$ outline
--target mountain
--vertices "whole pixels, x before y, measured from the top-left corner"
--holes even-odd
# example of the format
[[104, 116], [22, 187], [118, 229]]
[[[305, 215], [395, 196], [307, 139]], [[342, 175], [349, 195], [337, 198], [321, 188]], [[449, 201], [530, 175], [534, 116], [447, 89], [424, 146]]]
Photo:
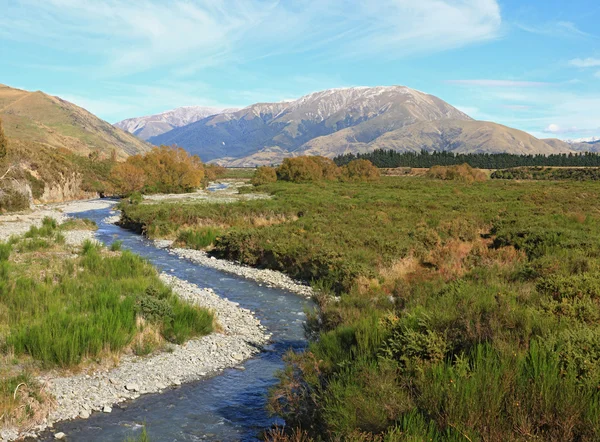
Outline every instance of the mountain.
[[151, 137], [160, 135], [175, 128], [184, 126], [210, 116], [221, 113], [225, 111], [234, 111], [238, 109], [223, 109], [210, 107], [194, 106], [186, 106], [164, 112], [159, 114], [127, 119], [116, 123], [115, 126], [128, 132], [133, 134], [142, 139], [147, 140]]
[[312, 93], [294, 101], [256, 104], [234, 112], [223, 112], [148, 139], [154, 144], [176, 144], [198, 155], [205, 161], [213, 161], [228, 165], [247, 166], [280, 162], [285, 157], [308, 154], [332, 157], [345, 153], [365, 152], [381, 148], [401, 151], [444, 150], [466, 153], [471, 152], [545, 153], [572, 151], [569, 147], [549, 145], [527, 133], [491, 122], [477, 121], [435, 96], [402, 86], [383, 86], [334, 89]]
[[543, 139], [542, 141], [554, 147], [562, 149], [562, 151], [567, 151], [567, 149], [576, 152], [600, 152], [600, 140], [595, 138], [588, 139], [580, 139], [583, 141], [571, 140], [549, 139]]
[[109, 157], [114, 148], [117, 157], [123, 159], [130, 155], [147, 151], [152, 147], [136, 137], [117, 128], [93, 115], [88, 111], [58, 97], [52, 96], [39, 91], [31, 92], [13, 88], [0, 84], [0, 116], [7, 137], [15, 142], [26, 143], [32, 143], [51, 148], [62, 148], [85, 156], [94, 151]]

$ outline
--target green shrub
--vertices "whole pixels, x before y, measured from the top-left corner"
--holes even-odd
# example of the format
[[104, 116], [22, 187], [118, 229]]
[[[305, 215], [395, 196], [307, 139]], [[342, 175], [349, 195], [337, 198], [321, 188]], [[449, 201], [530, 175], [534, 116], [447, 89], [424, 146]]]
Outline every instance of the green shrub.
[[120, 251], [122, 247], [122, 244], [123, 242], [119, 240], [116, 240], [111, 244], [110, 249], [112, 251]]

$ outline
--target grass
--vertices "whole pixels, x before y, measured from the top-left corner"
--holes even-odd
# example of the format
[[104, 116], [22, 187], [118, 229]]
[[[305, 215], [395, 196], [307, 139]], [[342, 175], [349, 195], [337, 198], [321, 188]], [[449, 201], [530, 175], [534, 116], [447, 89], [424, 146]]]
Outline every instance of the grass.
[[470, 183], [418, 177], [384, 177], [377, 183], [276, 183], [257, 187], [272, 194], [274, 198], [228, 204], [146, 204], [123, 209], [128, 220], [154, 236], [188, 234], [219, 228], [212, 253], [248, 264], [281, 270], [297, 278], [312, 281], [322, 292], [317, 298], [319, 311], [309, 316], [307, 326], [310, 336], [318, 336], [303, 354], [288, 353], [286, 367], [271, 395], [271, 410], [287, 420], [286, 434], [273, 432], [272, 440], [337, 440], [394, 441], [398, 440], [481, 441], [557, 440], [592, 441], [600, 439], [600, 326], [600, 228], [600, 183], [517, 181], [494, 180]]
[[172, 343], [180, 344], [193, 337], [205, 335], [213, 330], [214, 317], [211, 312], [180, 300], [159, 278], [157, 272], [148, 262], [128, 251], [120, 251], [120, 242], [114, 242], [110, 252], [98, 244], [88, 240], [77, 250], [65, 244], [62, 231], [81, 228], [96, 229], [95, 223], [85, 220], [69, 221], [61, 226], [52, 218], [45, 218], [40, 227], [32, 227], [23, 237], [14, 237], [7, 243], [0, 244], [0, 424], [22, 426], [32, 422], [39, 422], [44, 418], [51, 403], [31, 373], [50, 368], [75, 369], [82, 365], [101, 364], [108, 358], [112, 359], [125, 352], [147, 355]]
[[[38, 361], [45, 367], [73, 367], [87, 360], [92, 360], [108, 353], [118, 353], [126, 349], [143, 330], [140, 322], [153, 325], [162, 340], [181, 343], [193, 336], [203, 335], [212, 331], [213, 315], [207, 311], [182, 302], [159, 279], [157, 273], [149, 263], [128, 251], [109, 256], [102, 247], [90, 241], [84, 243], [77, 258], [68, 258], [69, 254], [60, 238], [60, 227], [48, 217], [40, 228], [33, 227], [23, 238], [0, 246], [0, 287], [3, 293], [0, 305], [0, 348], [17, 356], [28, 356]], [[11, 249], [21, 254], [10, 254]]]

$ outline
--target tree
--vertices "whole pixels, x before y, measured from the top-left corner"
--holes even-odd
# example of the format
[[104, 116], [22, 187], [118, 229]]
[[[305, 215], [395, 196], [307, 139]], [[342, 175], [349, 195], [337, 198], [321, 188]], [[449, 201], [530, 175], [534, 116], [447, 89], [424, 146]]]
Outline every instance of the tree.
[[3, 129], [2, 125], [2, 121], [0, 118], [0, 161], [4, 159], [6, 157], [7, 153], [7, 148], [8, 142]]
[[118, 164], [111, 170], [110, 180], [114, 187], [115, 192], [122, 195], [129, 195], [134, 192], [138, 192], [142, 190], [146, 183], [146, 175], [143, 169], [135, 165], [128, 162]]

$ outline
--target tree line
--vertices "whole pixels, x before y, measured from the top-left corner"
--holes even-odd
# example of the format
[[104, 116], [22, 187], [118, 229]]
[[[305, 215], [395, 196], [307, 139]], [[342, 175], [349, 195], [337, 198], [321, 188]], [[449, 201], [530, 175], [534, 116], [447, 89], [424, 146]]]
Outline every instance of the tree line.
[[465, 164], [475, 168], [486, 169], [499, 169], [528, 166], [575, 167], [600, 167], [600, 154], [593, 152], [571, 153], [544, 155], [540, 154], [532, 155], [523, 155], [503, 153], [494, 154], [486, 153], [474, 153], [464, 154], [441, 151], [430, 152], [423, 150], [419, 152], [399, 152], [381, 149], [362, 154], [344, 154], [333, 159], [338, 166], [343, 166], [356, 159], [364, 159], [373, 163], [376, 167], [383, 168], [409, 167], [418, 168], [429, 168], [435, 166], [447, 166]]

